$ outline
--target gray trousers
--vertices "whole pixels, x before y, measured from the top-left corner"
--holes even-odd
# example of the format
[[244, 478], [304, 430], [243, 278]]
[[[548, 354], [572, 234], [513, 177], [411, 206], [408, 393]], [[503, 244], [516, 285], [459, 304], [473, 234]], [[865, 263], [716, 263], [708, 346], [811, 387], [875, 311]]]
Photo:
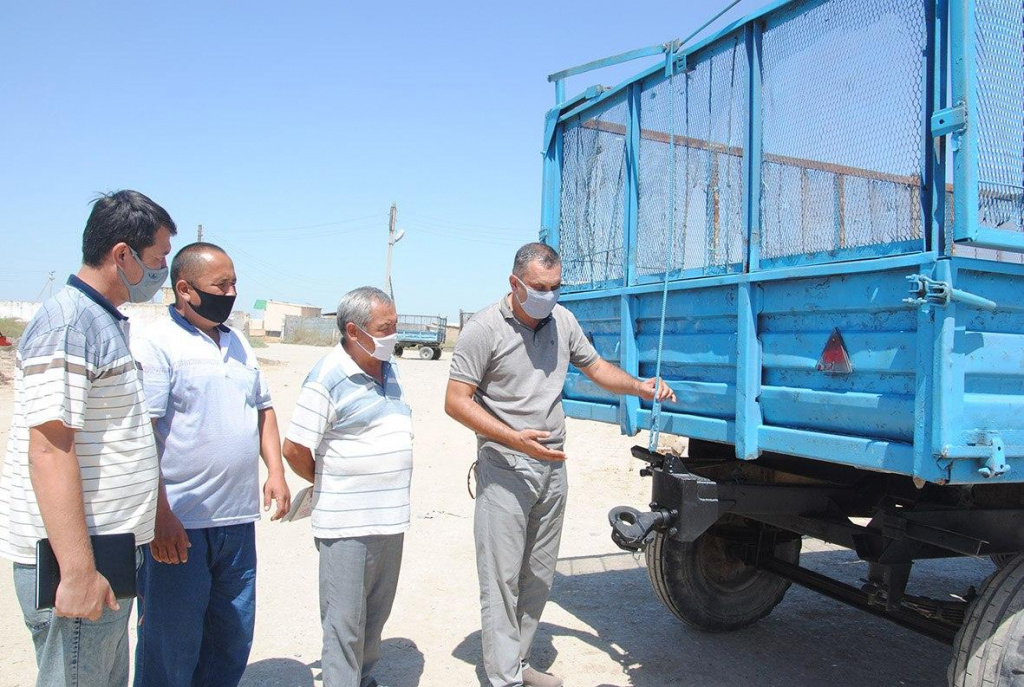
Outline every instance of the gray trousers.
[[319, 587], [323, 640], [321, 663], [324, 687], [371, 687], [376, 684], [371, 673], [378, 659], [383, 627], [391, 612], [401, 565], [404, 534], [332, 539], [316, 539], [319, 555]]
[[127, 687], [129, 669], [128, 624], [132, 606], [132, 599], [119, 599], [120, 611], [105, 608], [101, 617], [96, 621], [55, 616], [53, 609], [35, 610], [35, 566], [15, 563], [13, 568], [15, 591], [21, 607], [25, 623], [32, 635], [38, 668], [37, 687]]
[[515, 452], [482, 447], [479, 454], [474, 528], [481, 601], [483, 661], [488, 680], [495, 687], [522, 686], [522, 670], [528, 658], [542, 611], [550, 595], [557, 560], [568, 486], [564, 462], [539, 461]]

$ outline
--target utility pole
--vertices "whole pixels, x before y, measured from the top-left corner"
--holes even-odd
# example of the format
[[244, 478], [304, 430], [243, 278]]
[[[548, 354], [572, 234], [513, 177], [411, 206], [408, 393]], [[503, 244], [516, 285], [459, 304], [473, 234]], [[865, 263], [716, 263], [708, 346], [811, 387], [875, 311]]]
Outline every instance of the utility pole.
[[391, 265], [393, 249], [394, 245], [403, 238], [405, 232], [402, 230], [396, 230], [397, 206], [393, 203], [390, 210], [388, 241], [388, 250], [386, 266], [385, 287], [390, 297], [394, 298], [391, 274]]
[[197, 241], [199, 242], [203, 242], [203, 228], [202, 224], [199, 224], [197, 230]]
[[36, 301], [37, 302], [41, 301], [42, 296], [45, 291], [49, 288], [49, 294], [52, 298], [53, 292], [53, 285], [55, 282], [55, 271], [50, 271], [46, 282], [42, 288], [37, 296]]

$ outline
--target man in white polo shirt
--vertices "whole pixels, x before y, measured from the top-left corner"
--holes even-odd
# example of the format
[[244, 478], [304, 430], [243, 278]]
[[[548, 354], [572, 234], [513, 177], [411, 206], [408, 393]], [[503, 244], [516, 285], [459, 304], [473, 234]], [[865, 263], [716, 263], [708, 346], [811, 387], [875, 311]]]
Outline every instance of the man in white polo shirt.
[[[236, 277], [232, 261], [220, 247], [206, 243], [193, 243], [176, 254], [170, 269], [176, 303], [169, 307], [169, 318], [152, 325], [132, 345], [143, 371], [145, 392], [160, 451], [161, 480], [155, 536], [139, 574], [139, 608], [135, 682], [138, 687], [174, 687], [182, 685], [237, 686], [246, 667], [254, 632], [256, 565], [255, 522], [260, 516], [260, 501], [266, 509], [276, 500], [275, 520], [289, 511], [290, 497], [281, 460], [279, 431], [268, 388], [252, 349], [243, 335], [224, 324], [234, 304]], [[258, 462], [262, 454], [269, 476], [260, 495]]]
[[[145, 302], [152, 298], [166, 279], [166, 259], [176, 227], [166, 211], [141, 193], [124, 189], [96, 200], [83, 232], [83, 264], [77, 275], [42, 305], [20, 338], [16, 360], [14, 413], [0, 487], [0, 555], [14, 561], [14, 584], [26, 625], [31, 632], [39, 671], [37, 684], [50, 686], [127, 687], [129, 666], [127, 625], [132, 604], [117, 601], [108, 579], [98, 572], [89, 536], [132, 532], [139, 547], [153, 539], [158, 477], [157, 451], [137, 368], [129, 349], [127, 320], [117, 307], [126, 302]], [[62, 573], [53, 610], [35, 608], [35, 546], [48, 537]]]
[[343, 341], [313, 368], [303, 384], [285, 441], [284, 454], [295, 473], [314, 484], [312, 528], [320, 556], [320, 604], [323, 634], [322, 668], [324, 684], [330, 687], [376, 687], [372, 672], [378, 658], [382, 630], [392, 608], [401, 561], [404, 533], [409, 527], [412, 460], [412, 419], [392, 356], [396, 340], [397, 316], [392, 299], [378, 288], [362, 287], [345, 294], [338, 305], [337, 320]]

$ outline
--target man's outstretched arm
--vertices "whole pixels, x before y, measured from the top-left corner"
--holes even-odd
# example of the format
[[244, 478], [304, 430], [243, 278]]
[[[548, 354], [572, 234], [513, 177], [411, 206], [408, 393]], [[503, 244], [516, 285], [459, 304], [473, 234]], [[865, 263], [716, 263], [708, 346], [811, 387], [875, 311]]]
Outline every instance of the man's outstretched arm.
[[656, 379], [639, 380], [615, 365], [599, 357], [595, 362], [580, 369], [588, 378], [604, 390], [620, 395], [635, 395], [647, 400], [654, 400], [656, 386], [659, 400], [663, 401], [667, 400], [675, 402], [676, 398], [673, 390], [662, 380], [659, 386]]
[[548, 448], [537, 440], [549, 437], [549, 432], [530, 429], [516, 431], [490, 414], [473, 399], [477, 387], [465, 382], [450, 379], [447, 386], [445, 401], [445, 412], [454, 419], [479, 434], [510, 448], [540, 460], [560, 461], [566, 458], [565, 452]]

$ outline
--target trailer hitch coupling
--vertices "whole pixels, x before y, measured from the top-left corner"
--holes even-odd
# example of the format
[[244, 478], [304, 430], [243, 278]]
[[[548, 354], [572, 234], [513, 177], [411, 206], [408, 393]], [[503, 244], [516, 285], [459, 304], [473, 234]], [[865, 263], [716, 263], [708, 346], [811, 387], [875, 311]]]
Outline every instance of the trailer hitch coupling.
[[657, 530], [669, 527], [675, 516], [673, 512], [663, 509], [659, 509], [642, 513], [636, 509], [628, 506], [619, 506], [609, 511], [609, 521], [611, 525], [613, 542], [621, 549], [636, 552], [642, 551], [652, 538]]

